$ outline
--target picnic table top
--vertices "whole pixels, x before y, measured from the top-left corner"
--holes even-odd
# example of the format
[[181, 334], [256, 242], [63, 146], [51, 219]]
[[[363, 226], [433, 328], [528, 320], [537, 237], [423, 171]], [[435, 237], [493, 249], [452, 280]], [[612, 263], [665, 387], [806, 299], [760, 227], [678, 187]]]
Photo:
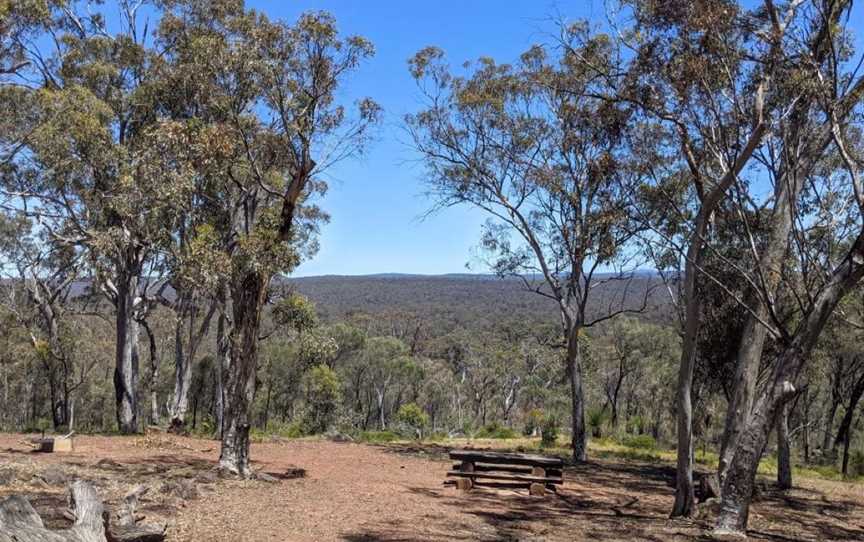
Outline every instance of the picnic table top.
[[449, 454], [450, 458], [455, 460], [497, 464], [509, 464], [526, 465], [548, 467], [563, 467], [563, 462], [560, 458], [543, 456], [534, 454], [525, 454], [507, 453], [478, 450], [452, 450]]

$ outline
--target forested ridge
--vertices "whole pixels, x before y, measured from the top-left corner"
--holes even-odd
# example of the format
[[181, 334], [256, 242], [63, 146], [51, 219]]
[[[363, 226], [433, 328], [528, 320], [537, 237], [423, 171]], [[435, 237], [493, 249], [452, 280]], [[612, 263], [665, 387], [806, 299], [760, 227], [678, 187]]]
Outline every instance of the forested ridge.
[[[516, 58], [450, 62], [462, 53], [425, 45], [405, 61], [417, 101], [397, 122], [417, 164], [429, 212], [459, 205], [485, 217], [473, 256], [486, 275], [291, 278], [301, 264], [317, 255], [328, 220], [327, 181], [336, 165], [364, 157], [385, 122], [374, 88], [345, 92], [376, 51], [364, 36], [345, 34], [331, 13], [311, 10], [288, 22], [247, 7], [242, 0], [0, 0], [0, 428], [9, 431], [143, 433], [151, 424], [181, 436], [193, 433], [219, 440], [218, 472], [226, 478], [254, 479], [251, 441], [271, 434], [378, 440], [524, 437], [545, 450], [568, 440], [568, 461], [577, 466], [590, 460], [589, 442], [618, 442], [629, 448], [675, 450], [673, 518], [696, 518], [704, 501], [720, 499], [712, 519], [715, 534], [745, 534], [763, 460], [775, 461], [778, 492], [792, 489], [796, 464], [852, 481], [864, 473], [864, 350], [864, 63], [852, 0], [624, 0], [607, 2], [602, 20], [548, 20], [550, 31]], [[699, 456], [712, 472], [697, 472]]]

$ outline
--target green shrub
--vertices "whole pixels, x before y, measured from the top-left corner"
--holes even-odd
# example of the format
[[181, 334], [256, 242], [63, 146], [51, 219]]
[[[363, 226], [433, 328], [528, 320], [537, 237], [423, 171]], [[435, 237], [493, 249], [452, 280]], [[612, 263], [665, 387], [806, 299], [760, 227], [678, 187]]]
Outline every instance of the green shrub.
[[384, 443], [399, 440], [400, 436], [394, 432], [384, 430], [386, 431], [362, 431], [357, 437], [357, 441], [372, 443]]
[[848, 475], [853, 477], [864, 476], [864, 451], [857, 450], [852, 452], [851, 453], [849, 459]]
[[324, 433], [334, 421], [341, 398], [341, 384], [338, 374], [326, 365], [320, 364], [311, 368], [303, 377], [303, 386], [306, 404], [306, 410], [303, 417], [303, 433], [310, 434]]
[[475, 434], [475, 438], [500, 439], [510, 439], [516, 437], [516, 432], [510, 428], [502, 425], [498, 422], [493, 422], [483, 427]]
[[627, 447], [639, 449], [652, 450], [656, 449], [657, 444], [654, 438], [650, 435], [644, 434], [646, 435], [636, 435], [628, 436], [623, 439], [622, 444]]
[[556, 444], [559, 432], [559, 426], [558, 421], [553, 415], [545, 417], [541, 426], [541, 441], [540, 446], [543, 448], [547, 448], [552, 447]]
[[601, 409], [594, 408], [588, 411], [587, 416], [587, 424], [591, 431], [592, 437], [598, 439], [603, 437], [603, 428], [609, 418], [609, 416], [605, 408]]
[[422, 408], [415, 403], [407, 403], [400, 407], [396, 415], [396, 419], [399, 424], [407, 428], [410, 432], [412, 437], [422, 438], [423, 431], [429, 422], [429, 417]]
[[543, 421], [544, 415], [542, 410], [534, 408], [527, 413], [525, 424], [523, 428], [523, 436], [534, 436], [539, 431]]

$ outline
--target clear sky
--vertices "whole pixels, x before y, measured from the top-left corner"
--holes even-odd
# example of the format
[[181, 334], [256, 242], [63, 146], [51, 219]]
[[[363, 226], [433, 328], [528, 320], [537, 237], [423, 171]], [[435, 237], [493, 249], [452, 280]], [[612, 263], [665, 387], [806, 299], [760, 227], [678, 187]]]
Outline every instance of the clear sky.
[[[453, 65], [488, 55], [503, 63], [513, 61], [532, 44], [546, 41], [555, 28], [553, 18], [586, 18], [601, 24], [605, 19], [604, 0], [289, 0], [247, 0], [247, 4], [273, 17], [293, 21], [302, 11], [325, 10], [334, 14], [343, 34], [359, 34], [373, 41], [378, 53], [349, 80], [342, 97], [349, 104], [359, 97], [370, 96], [383, 106], [385, 114], [378, 140], [363, 159], [341, 163], [329, 172], [330, 191], [319, 204], [331, 214], [333, 220], [322, 228], [320, 253], [297, 269], [294, 276], [330, 274], [348, 275], [392, 272], [434, 274], [466, 272], [465, 265], [478, 241], [485, 216], [479, 211], [466, 207], [449, 209], [422, 219], [434, 203], [424, 196], [423, 171], [403, 129], [402, 118], [423, 105], [407, 69], [407, 59], [427, 45], [442, 47]], [[856, 1], [849, 26], [857, 30], [858, 49], [864, 49], [864, 6]], [[484, 272], [474, 264], [471, 272]]]
[[[385, 115], [378, 139], [364, 158], [335, 166], [327, 177], [331, 189], [319, 204], [333, 216], [330, 223], [322, 228], [320, 253], [297, 269], [294, 276], [330, 274], [346, 275], [391, 272], [433, 274], [466, 272], [465, 265], [471, 258], [471, 248], [477, 244], [484, 215], [467, 207], [450, 209], [422, 219], [433, 203], [424, 197], [423, 170], [407, 141], [401, 119], [422, 105], [415, 85], [407, 70], [407, 59], [424, 46], [435, 45], [443, 48], [454, 65], [486, 55], [501, 61], [513, 61], [533, 43], [547, 41], [545, 34], [555, 29], [550, 19], [554, 16], [603, 18], [602, 0], [547, 1], [543, 0], [321, 0], [303, 1], [271, 0], [247, 0], [247, 5], [274, 17], [292, 21], [304, 10], [325, 10], [334, 14], [342, 33], [363, 35], [374, 43], [377, 54], [353, 75], [345, 89], [344, 99], [350, 103], [357, 97], [369, 95], [385, 108]], [[483, 272], [475, 267], [471, 272]]]

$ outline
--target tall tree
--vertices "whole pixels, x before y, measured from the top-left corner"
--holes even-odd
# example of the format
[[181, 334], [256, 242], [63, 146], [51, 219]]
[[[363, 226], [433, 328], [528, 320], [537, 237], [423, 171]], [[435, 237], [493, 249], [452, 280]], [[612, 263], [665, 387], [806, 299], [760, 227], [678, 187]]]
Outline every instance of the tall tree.
[[[481, 241], [496, 274], [521, 276], [527, 288], [556, 302], [566, 347], [566, 365], [571, 391], [572, 448], [574, 460], [585, 461], [587, 450], [583, 381], [582, 338], [586, 328], [623, 312], [643, 309], [649, 292], [636, 292], [634, 298], [614, 298], [606, 310], [589, 313], [588, 305], [602, 284], [630, 279], [625, 247], [632, 238], [626, 202], [635, 179], [622, 152], [626, 111], [591, 97], [596, 92], [594, 71], [585, 64], [610, 65], [612, 52], [602, 37], [571, 48], [561, 57], [549, 57], [546, 50], [538, 46], [525, 53], [517, 65], [501, 65], [485, 58], [465, 77], [454, 75], [443, 61], [443, 52], [432, 47], [419, 52], [411, 61], [411, 72], [427, 97], [427, 109], [406, 118], [410, 133], [427, 166], [429, 187], [441, 206], [469, 204], [484, 210], [490, 216]], [[569, 29], [573, 41], [586, 35], [587, 27], [575, 26]], [[614, 273], [601, 275], [607, 268]]]
[[225, 363], [219, 374], [223, 382], [220, 468], [242, 476], [250, 476], [249, 457], [250, 409], [255, 395], [261, 317], [272, 277], [295, 268], [300, 259], [317, 249], [313, 236], [318, 223], [327, 217], [309, 200], [327, 188], [320, 176], [331, 164], [362, 151], [380, 110], [370, 99], [359, 100], [354, 117], [335, 101], [337, 89], [362, 60], [374, 53], [370, 42], [360, 37], [340, 38], [333, 17], [325, 13], [306, 13], [293, 25], [271, 21], [256, 12], [244, 10], [242, 2], [227, 0], [207, 5], [196, 2], [169, 2], [171, 12], [162, 19], [159, 41], [174, 48], [167, 61], [174, 64], [183, 76], [187, 91], [201, 101], [193, 118], [177, 118], [174, 122], [193, 145], [192, 169], [206, 180], [208, 222], [195, 233], [195, 240], [204, 272], [224, 294], [219, 304], [221, 333], [227, 338]]

